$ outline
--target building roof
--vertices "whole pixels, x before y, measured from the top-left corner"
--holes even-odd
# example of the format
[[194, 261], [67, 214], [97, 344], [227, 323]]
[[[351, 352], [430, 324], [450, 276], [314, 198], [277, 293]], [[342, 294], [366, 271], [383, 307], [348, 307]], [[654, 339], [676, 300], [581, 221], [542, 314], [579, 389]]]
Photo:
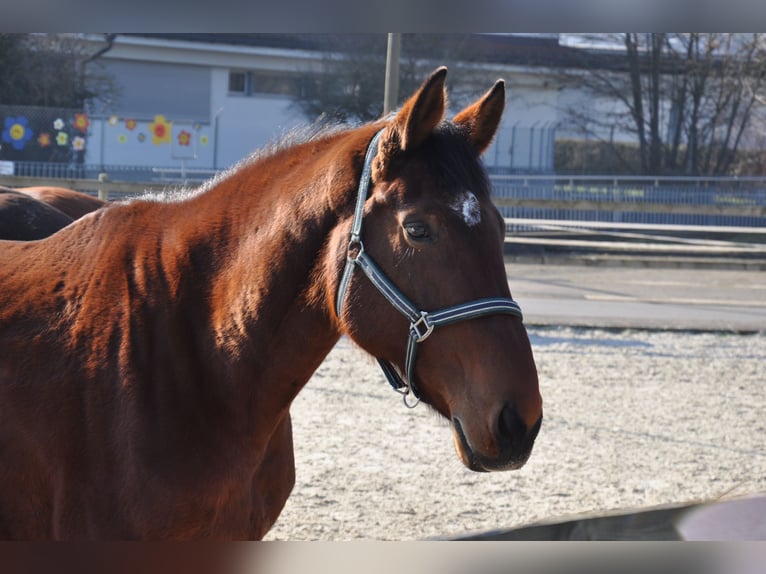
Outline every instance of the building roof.
[[[558, 42], [558, 35], [550, 34], [533, 35], [501, 34], [402, 34], [402, 53], [413, 57], [438, 60], [446, 50], [464, 62], [558, 68], [582, 68], [594, 66], [613, 68], [619, 67], [625, 58], [616, 53], [563, 45]], [[317, 51], [322, 52], [341, 51], [351, 49], [356, 46], [369, 49], [371, 38], [377, 37], [384, 48], [386, 41], [386, 34], [354, 34], [254, 33], [250, 34], [234, 33], [153, 33], [129, 35], [159, 39], [229, 45]]]

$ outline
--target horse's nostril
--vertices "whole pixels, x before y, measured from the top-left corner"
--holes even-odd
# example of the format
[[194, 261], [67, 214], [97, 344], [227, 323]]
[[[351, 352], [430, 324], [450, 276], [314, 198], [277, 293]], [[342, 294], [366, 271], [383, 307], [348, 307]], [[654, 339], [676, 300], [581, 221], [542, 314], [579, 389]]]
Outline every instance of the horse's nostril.
[[524, 437], [526, 433], [526, 425], [519, 415], [515, 408], [507, 403], [500, 412], [498, 423], [498, 438], [500, 444], [507, 448], [521, 441]]

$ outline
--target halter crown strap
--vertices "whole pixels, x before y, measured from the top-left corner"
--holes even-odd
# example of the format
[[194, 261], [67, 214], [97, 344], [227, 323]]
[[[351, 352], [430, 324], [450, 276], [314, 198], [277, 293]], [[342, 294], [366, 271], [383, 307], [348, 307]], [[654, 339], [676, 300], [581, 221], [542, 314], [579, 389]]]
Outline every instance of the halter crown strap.
[[[364, 207], [368, 194], [371, 177], [372, 162], [377, 152], [378, 142], [383, 130], [379, 130], [372, 139], [368, 147], [363, 170], [360, 182], [349, 241], [347, 259], [337, 295], [336, 308], [339, 319], [342, 315], [343, 305], [353, 271], [358, 266], [384, 297], [402, 314], [410, 321], [405, 364], [405, 380], [395, 366], [386, 360], [378, 358], [378, 362], [391, 386], [403, 395], [405, 406], [415, 407], [419, 399], [414, 383], [414, 366], [417, 353], [417, 345], [427, 339], [436, 327], [491, 314], [510, 314], [523, 319], [520, 307], [513, 299], [501, 297], [480, 299], [431, 312], [420, 310], [394, 285], [365, 251], [361, 236]], [[416, 400], [414, 404], [407, 403], [407, 396], [411, 391]]]
[[[361, 241], [361, 234], [364, 211], [364, 206], [368, 195], [369, 187], [371, 182], [372, 162], [377, 152], [378, 142], [384, 130], [380, 129], [374, 136], [370, 142], [367, 149], [362, 174], [360, 180], [350, 236], [350, 240], [348, 248], [349, 252], [355, 245], [359, 246], [360, 252], [364, 250]], [[343, 304], [353, 270], [355, 266], [349, 257], [347, 259], [338, 292], [336, 303], [336, 311], [339, 318], [341, 317], [342, 313]]]

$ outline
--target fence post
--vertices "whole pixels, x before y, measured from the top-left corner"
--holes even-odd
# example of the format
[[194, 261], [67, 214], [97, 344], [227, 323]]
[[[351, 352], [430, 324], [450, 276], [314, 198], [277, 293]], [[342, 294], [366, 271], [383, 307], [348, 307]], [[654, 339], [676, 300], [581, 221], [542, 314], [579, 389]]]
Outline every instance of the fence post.
[[[98, 188], [98, 198], [104, 201], [108, 201], [108, 190], [103, 188]], [[98, 176], [98, 182], [102, 183], [108, 182], [109, 178], [107, 173], [101, 172]]]

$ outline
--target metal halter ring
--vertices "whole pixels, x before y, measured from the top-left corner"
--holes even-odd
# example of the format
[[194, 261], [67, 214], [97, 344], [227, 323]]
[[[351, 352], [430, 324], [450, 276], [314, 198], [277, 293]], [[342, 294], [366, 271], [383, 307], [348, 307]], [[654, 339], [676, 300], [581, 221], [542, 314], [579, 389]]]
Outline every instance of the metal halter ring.
[[[410, 324], [410, 332], [415, 342], [419, 343], [425, 340], [430, 336], [436, 326], [429, 322], [429, 314], [425, 311], [420, 311], [420, 318], [416, 321]], [[420, 330], [422, 326], [426, 327], [424, 331]]]

